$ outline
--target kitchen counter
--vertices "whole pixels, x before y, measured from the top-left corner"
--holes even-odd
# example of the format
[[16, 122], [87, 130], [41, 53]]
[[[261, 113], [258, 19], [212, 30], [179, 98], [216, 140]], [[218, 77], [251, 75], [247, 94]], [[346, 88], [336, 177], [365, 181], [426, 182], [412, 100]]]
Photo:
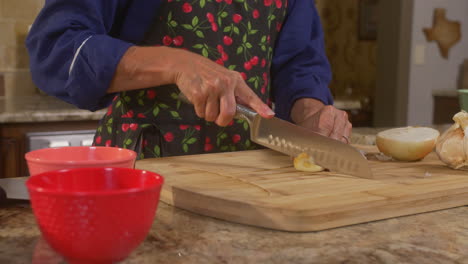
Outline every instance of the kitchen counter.
[[64, 102], [54, 97], [37, 95], [38, 96], [27, 96], [7, 98], [5, 97], [0, 97], [0, 123], [42, 122], [57, 121], [68, 121], [91, 120], [100, 120], [106, 112], [106, 108], [95, 112], [78, 109], [72, 105]]
[[[318, 232], [294, 233], [276, 231], [232, 223], [198, 215], [160, 203], [156, 218], [150, 232], [143, 243], [122, 263], [278, 263], [460, 263], [468, 263], [468, 207], [462, 207], [338, 228]], [[0, 207], [0, 263], [65, 263], [42, 239], [28, 202], [12, 202]], [[83, 110], [77, 110], [66, 104], [50, 97], [40, 100], [32, 96], [29, 101], [11, 102], [6, 105], [4, 99], [0, 97], [0, 122], [18, 122], [63, 120], [100, 119], [105, 110], [94, 113]], [[375, 133], [384, 129], [364, 128], [355, 128], [351, 141], [360, 144], [375, 144]], [[449, 125], [435, 127], [441, 131], [445, 130]]]
[[[439, 263], [468, 263], [468, 206], [411, 216], [379, 221], [317, 232], [301, 233], [292, 233], [276, 231], [236, 224], [194, 214], [160, 203], [156, 219], [150, 232], [145, 240], [123, 263], [244, 263]], [[0, 210], [0, 263], [64, 263], [58, 255], [51, 250], [41, 237], [30, 208], [24, 203], [14, 203]]]
[[[144, 263], [274, 263], [390, 263], [468, 263], [468, 206], [433, 212], [389, 219], [338, 228], [317, 232], [295, 233], [276, 231], [233, 223], [199, 215], [173, 207], [161, 202], [152, 229], [142, 244], [122, 264]], [[16, 202], [0, 209], [0, 263], [64, 263], [61, 257], [52, 250], [41, 237], [28, 202]], [[358, 128], [352, 138], [354, 143], [375, 142], [375, 133], [383, 129]], [[442, 131], [448, 126], [436, 127]]]

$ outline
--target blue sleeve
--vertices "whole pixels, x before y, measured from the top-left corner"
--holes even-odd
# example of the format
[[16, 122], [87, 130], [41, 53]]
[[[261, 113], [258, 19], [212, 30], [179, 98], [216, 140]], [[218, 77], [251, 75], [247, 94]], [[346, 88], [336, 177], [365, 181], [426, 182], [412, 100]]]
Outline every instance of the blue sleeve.
[[30, 58], [30, 65], [33, 80], [37, 86], [48, 94], [75, 105], [80, 108], [95, 111], [108, 105], [113, 95], [106, 92], [110, 84], [117, 66], [122, 56], [132, 44], [118, 39], [111, 36], [115, 20], [127, 6], [129, 0], [47, 0], [44, 7], [36, 19], [27, 38], [26, 43]]
[[315, 6], [315, 1], [309, 0], [296, 0], [294, 1], [289, 1], [288, 13], [277, 41], [273, 58], [271, 72], [276, 115], [280, 118], [290, 121], [290, 111], [295, 101], [301, 98], [312, 98], [320, 100], [326, 105], [333, 104], [333, 99], [330, 91], [328, 85], [332, 77], [330, 65], [325, 53], [323, 32], [318, 13]]

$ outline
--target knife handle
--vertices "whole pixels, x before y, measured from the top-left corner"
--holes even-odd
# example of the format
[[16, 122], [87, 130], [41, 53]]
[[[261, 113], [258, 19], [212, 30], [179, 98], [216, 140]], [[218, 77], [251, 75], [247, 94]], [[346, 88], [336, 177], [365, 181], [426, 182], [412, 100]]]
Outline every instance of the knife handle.
[[[255, 111], [248, 107], [238, 104], [236, 104], [236, 113], [234, 117], [236, 119], [240, 119], [248, 121], [250, 123], [252, 122], [257, 114]], [[185, 103], [193, 105], [188, 99], [182, 92], [180, 92], [178, 98]]]

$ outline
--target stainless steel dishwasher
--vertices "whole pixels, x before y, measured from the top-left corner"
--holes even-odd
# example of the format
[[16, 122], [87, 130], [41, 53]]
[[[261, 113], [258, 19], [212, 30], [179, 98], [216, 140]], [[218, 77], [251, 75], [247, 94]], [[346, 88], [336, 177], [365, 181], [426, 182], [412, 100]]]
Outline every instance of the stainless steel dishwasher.
[[92, 146], [95, 130], [78, 130], [76, 131], [65, 131], [43, 132], [35, 132], [26, 134], [27, 144], [27, 152], [34, 150], [46, 148], [58, 147], [75, 146]]

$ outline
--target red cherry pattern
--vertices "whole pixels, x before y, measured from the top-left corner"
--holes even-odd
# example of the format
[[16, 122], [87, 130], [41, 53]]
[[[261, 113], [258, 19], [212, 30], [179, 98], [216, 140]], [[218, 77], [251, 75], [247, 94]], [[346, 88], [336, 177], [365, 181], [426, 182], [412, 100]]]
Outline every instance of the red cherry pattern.
[[236, 134], [232, 136], [232, 141], [235, 145], [237, 143], [241, 140], [241, 136], [238, 134]]
[[234, 14], [233, 17], [233, 21], [234, 23], [238, 23], [242, 20], [242, 16], [239, 14]]
[[176, 46], [182, 46], [184, 39], [182, 36], [176, 36], [173, 40], [173, 44]]
[[258, 10], [256, 9], [254, 9], [252, 13], [252, 17], [255, 19], [258, 19], [260, 16], [260, 14]]
[[163, 44], [167, 46], [171, 45], [173, 40], [172, 39], [170, 36], [167, 35], [163, 37]]
[[163, 135], [165, 136], [163, 136], [166, 142], [172, 142], [174, 139], [174, 134], [172, 132], [168, 132]]
[[182, 6], [182, 10], [184, 13], [188, 13], [192, 12], [193, 9], [191, 4], [189, 3], [184, 3]]
[[223, 40], [224, 45], [229, 46], [233, 43], [233, 39], [229, 36], [225, 36], [224, 35]]
[[149, 89], [151, 90], [147, 90], [147, 98], [151, 100], [155, 98], [156, 96], [156, 91]]

